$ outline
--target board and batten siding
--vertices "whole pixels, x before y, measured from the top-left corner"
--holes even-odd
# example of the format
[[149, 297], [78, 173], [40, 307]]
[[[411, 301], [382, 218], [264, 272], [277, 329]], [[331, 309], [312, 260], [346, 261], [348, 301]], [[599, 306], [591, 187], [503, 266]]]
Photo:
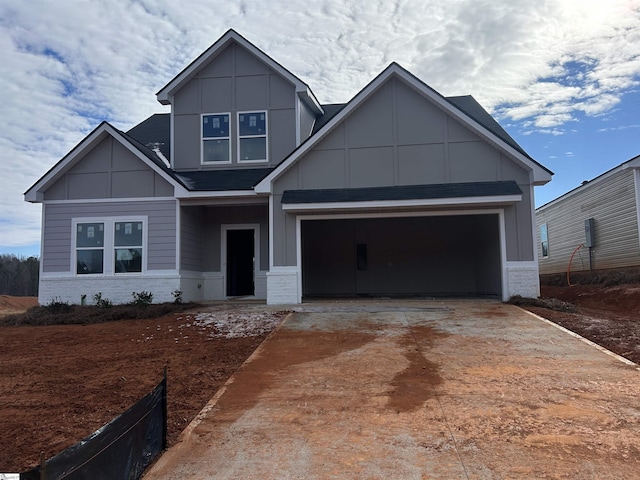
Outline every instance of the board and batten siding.
[[[256, 162], [238, 162], [237, 127], [237, 113], [251, 111], [266, 111], [268, 116], [267, 127], [268, 163], [274, 165], [278, 163], [297, 146], [296, 123], [300, 121], [296, 116], [296, 95], [294, 86], [251, 53], [238, 45], [232, 44], [221, 52], [174, 95], [172, 112], [174, 128], [173, 157], [175, 170], [185, 170], [227, 168], [255, 168]], [[203, 164], [201, 160], [202, 126], [201, 114], [230, 114], [231, 162], [211, 162]]]
[[515, 180], [522, 190], [522, 200], [516, 205], [505, 207], [507, 261], [534, 261], [534, 236], [532, 230], [532, 203], [529, 173], [499, 150], [488, 144], [465, 126], [400, 80], [394, 79], [383, 85], [312, 148], [274, 182], [273, 193], [275, 207], [273, 214], [273, 253], [275, 266], [296, 266], [296, 228], [295, 215], [285, 213], [280, 207], [284, 190], [375, 187], [489, 181]]
[[174, 270], [176, 266], [176, 200], [160, 200], [155, 201], [75, 203], [44, 204], [44, 217], [43, 262], [42, 269], [43, 273], [72, 272], [73, 241], [72, 220], [85, 217], [91, 218], [127, 216], [144, 216], [148, 217], [147, 256], [147, 270]]
[[[584, 185], [578, 190], [568, 195], [540, 208], [536, 211], [537, 241], [540, 274], [562, 273], [567, 271], [572, 252], [581, 244], [585, 244], [585, 220], [593, 217], [595, 225], [595, 245], [592, 249], [592, 270], [613, 269], [640, 266], [640, 243], [638, 223], [638, 199], [633, 169], [622, 169], [605, 177]], [[571, 264], [571, 271], [589, 271], [589, 248], [583, 247], [575, 255]], [[549, 247], [549, 256], [543, 259], [540, 241], [540, 225], [547, 223]]]

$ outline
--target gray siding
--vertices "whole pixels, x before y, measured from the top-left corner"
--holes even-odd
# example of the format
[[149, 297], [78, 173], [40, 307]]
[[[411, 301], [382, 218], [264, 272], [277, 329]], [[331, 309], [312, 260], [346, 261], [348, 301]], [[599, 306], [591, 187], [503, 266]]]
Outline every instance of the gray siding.
[[116, 198], [162, 197], [173, 196], [173, 186], [166, 181], [120, 143], [109, 136], [102, 141], [90, 152], [86, 155], [61, 178], [44, 192], [45, 200], [70, 200]]
[[209, 164], [201, 165], [201, 114], [210, 113], [230, 113], [232, 153], [231, 155], [233, 168], [246, 166], [250, 168], [255, 167], [255, 163], [237, 163], [237, 111], [268, 110], [268, 130], [269, 164], [277, 164], [296, 147], [296, 98], [295, 87], [242, 47], [234, 44], [226, 48], [207, 66], [177, 92], [173, 99], [172, 108], [174, 119], [174, 169], [179, 170], [229, 168], [229, 164], [215, 165]]
[[[593, 270], [640, 266], [640, 243], [638, 227], [637, 193], [635, 189], [633, 168], [617, 171], [606, 177], [586, 185], [579, 190], [536, 211], [537, 243], [540, 274], [566, 272], [571, 254], [578, 245], [585, 242], [585, 234], [584, 221], [589, 218], [595, 218], [595, 245], [592, 249]], [[571, 271], [589, 271], [589, 256], [587, 248], [583, 248], [574, 256]], [[540, 243], [540, 235], [539, 226], [547, 223], [549, 244], [549, 258], [543, 258]]]
[[[515, 180], [523, 192], [523, 199], [518, 205], [506, 208], [507, 261], [534, 261], [533, 236], [531, 221], [532, 204], [529, 173], [401, 81], [394, 79], [385, 84], [360, 106], [334, 128], [328, 135], [278, 179], [274, 185], [274, 200], [279, 206], [283, 190], [291, 189], [340, 188], [489, 181]], [[274, 214], [274, 265], [296, 265], [295, 218], [276, 207]]]
[[204, 232], [203, 228], [204, 222], [204, 207], [181, 207], [180, 212], [180, 229], [181, 241], [180, 245], [181, 251], [181, 270], [203, 272], [203, 246]]
[[88, 217], [148, 216], [148, 237], [147, 270], [156, 270], [175, 269], [176, 235], [176, 201], [147, 201], [124, 203], [94, 203], [44, 204], [44, 211], [43, 268], [43, 273], [60, 272], [71, 272], [72, 254], [72, 218]]

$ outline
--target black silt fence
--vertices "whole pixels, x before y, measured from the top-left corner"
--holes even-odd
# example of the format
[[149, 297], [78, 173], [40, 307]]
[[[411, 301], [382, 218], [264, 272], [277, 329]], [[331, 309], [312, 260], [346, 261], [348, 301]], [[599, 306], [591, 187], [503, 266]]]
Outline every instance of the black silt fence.
[[20, 480], [86, 480], [138, 479], [146, 468], [166, 446], [167, 428], [166, 369], [164, 378], [154, 389], [136, 404], [82, 441], [45, 461], [38, 467], [20, 474]]

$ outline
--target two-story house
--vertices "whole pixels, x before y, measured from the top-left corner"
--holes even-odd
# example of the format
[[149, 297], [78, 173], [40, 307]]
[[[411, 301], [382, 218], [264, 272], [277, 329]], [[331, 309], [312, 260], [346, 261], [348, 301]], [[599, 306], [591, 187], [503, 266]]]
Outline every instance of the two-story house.
[[511, 295], [538, 296], [539, 288], [534, 223], [534, 186], [550, 181], [552, 173], [531, 158], [471, 96], [445, 98], [396, 63], [390, 65], [346, 104], [320, 105], [308, 85], [231, 29], [157, 93], [158, 102], [171, 107], [171, 113], [154, 115], [125, 133], [103, 122], [26, 192], [25, 200], [43, 205], [40, 290], [41, 304], [56, 299], [77, 303], [98, 293], [115, 302], [130, 301], [132, 292], [150, 291], [156, 301], [173, 301], [172, 292], [181, 291], [185, 300], [201, 301], [245, 296], [287, 305], [314, 296], [407, 295], [491, 295], [507, 300]]

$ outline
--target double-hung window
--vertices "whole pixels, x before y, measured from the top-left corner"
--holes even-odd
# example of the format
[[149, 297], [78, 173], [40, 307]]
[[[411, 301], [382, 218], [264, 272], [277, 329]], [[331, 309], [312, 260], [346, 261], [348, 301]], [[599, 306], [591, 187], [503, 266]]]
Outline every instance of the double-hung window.
[[74, 220], [75, 243], [74, 250], [75, 257], [73, 262], [76, 275], [85, 275], [89, 274], [102, 275], [133, 273], [143, 273], [144, 265], [146, 238], [146, 220], [139, 217], [111, 217], [113, 218], [81, 219]]
[[115, 262], [114, 269], [115, 273], [142, 272], [143, 232], [143, 225], [141, 221], [135, 222], [115, 222], [114, 241], [114, 256]]
[[230, 114], [226, 113], [220, 114], [202, 114], [202, 163], [231, 163], [230, 124]]
[[238, 112], [238, 162], [262, 162], [267, 161], [267, 111], [257, 111], [255, 112]]
[[90, 222], [85, 223], [76, 223], [76, 274], [102, 274], [104, 270], [104, 250], [105, 246], [104, 241], [105, 236], [104, 228], [105, 226], [103, 222]]

